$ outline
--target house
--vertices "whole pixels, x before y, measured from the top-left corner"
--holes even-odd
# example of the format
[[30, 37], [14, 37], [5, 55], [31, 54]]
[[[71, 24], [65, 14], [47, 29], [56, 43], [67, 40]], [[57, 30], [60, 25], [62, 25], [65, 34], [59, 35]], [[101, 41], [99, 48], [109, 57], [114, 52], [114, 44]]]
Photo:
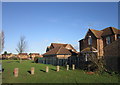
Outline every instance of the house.
[[19, 58], [24, 59], [28, 59], [29, 57], [30, 56], [26, 53], [19, 53], [18, 56]]
[[[66, 61], [68, 58], [68, 57], [72, 56], [76, 56], [77, 55], [77, 51], [73, 48], [73, 46], [69, 44], [55, 43], [51, 43], [51, 45], [47, 47], [46, 51], [47, 52], [43, 54], [43, 57], [48, 60], [45, 61], [50, 64], [54, 64], [62, 62], [66, 63], [62, 60], [64, 60]], [[60, 61], [57, 61], [58, 60]]]
[[6, 53], [8, 54], [2, 54], [2, 57], [5, 58], [9, 58], [15, 56], [11, 53]]
[[[116, 44], [113, 45], [112, 43], [116, 42], [116, 39], [117, 41], [120, 37], [120, 30], [116, 28], [112, 27], [108, 27], [102, 30], [99, 30], [89, 29], [86, 34], [84, 38], [79, 41], [80, 49], [80, 57], [85, 61], [89, 61], [89, 53], [92, 53], [96, 55], [98, 59], [105, 58], [105, 56], [111, 56], [109, 55], [114, 56], [113, 55], [115, 56], [116, 55], [117, 57], [117, 54], [114, 54], [116, 53], [118, 49], [114, 50], [115, 49], [111, 49], [110, 51], [106, 51], [109, 50], [110, 47], [113, 48], [111, 47], [116, 47], [116, 48], [118, 47], [114, 45]], [[113, 53], [112, 55], [110, 53]]]
[[68, 44], [54, 43], [50, 43], [52, 44], [48, 47], [47, 48], [46, 53], [42, 55], [45, 57], [52, 57], [63, 58], [67, 58], [73, 54], [78, 52], [73, 48], [73, 46], [69, 44]]
[[31, 53], [29, 54], [31, 59], [34, 60], [35, 57], [44, 57], [38, 53]]
[[91, 52], [91, 51], [97, 54], [97, 56], [100, 56], [97, 58], [102, 58], [100, 57], [104, 56], [104, 48], [109, 44], [113, 42], [119, 38], [120, 38], [120, 30], [113, 27], [109, 27], [102, 30], [99, 30], [89, 29], [87, 33], [86, 34], [85, 38], [80, 40], [79, 43], [80, 47], [80, 51], [82, 54], [86, 54], [87, 52]]
[[73, 52], [77, 52], [73, 47], [71, 44], [67, 44], [59, 43], [51, 43], [51, 45], [47, 47], [46, 52], [54, 48], [63, 46], [65, 48], [69, 50], [72, 50]]

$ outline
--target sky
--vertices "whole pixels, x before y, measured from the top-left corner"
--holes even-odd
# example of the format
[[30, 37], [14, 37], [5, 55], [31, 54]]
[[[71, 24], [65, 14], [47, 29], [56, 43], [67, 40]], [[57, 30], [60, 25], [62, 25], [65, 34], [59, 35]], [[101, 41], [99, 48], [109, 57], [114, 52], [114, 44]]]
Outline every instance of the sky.
[[73, 45], [75, 49], [79, 51], [79, 45], [78, 41], [84, 37], [86, 33], [89, 28], [92, 29], [101, 30], [110, 26], [118, 28], [118, 3], [116, 2], [3, 2], [2, 5], [2, 27], [4, 31], [5, 35], [5, 46], [4, 51], [7, 51], [13, 53], [17, 53], [16, 48], [21, 36], [25, 36], [25, 38], [27, 42], [27, 48], [26, 52], [29, 53], [38, 53], [42, 54], [46, 52], [46, 47], [50, 45], [52, 43], [65, 43]]

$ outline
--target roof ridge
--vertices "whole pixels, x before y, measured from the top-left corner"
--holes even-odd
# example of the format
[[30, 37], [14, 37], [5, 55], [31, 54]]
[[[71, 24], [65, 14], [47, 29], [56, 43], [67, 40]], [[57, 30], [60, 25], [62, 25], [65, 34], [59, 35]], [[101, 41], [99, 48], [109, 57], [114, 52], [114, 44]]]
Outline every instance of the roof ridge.
[[53, 44], [65, 44], [63, 43], [50, 43]]
[[59, 49], [56, 54], [58, 54], [60, 50], [63, 46], [60, 46]]
[[97, 31], [101, 31], [102, 33], [102, 30], [101, 30], [89, 29], [92, 31], [93, 30]]

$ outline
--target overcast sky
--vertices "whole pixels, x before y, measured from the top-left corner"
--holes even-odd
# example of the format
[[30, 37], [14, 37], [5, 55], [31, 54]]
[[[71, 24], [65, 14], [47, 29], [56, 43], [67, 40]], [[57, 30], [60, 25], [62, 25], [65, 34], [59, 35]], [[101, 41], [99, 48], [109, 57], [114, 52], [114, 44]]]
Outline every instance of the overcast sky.
[[15, 49], [20, 38], [20, 36], [24, 35], [28, 44], [28, 48], [27, 51], [28, 53], [32, 52], [36, 52], [41, 54], [45, 53], [46, 47], [50, 45], [50, 43], [66, 43], [71, 44], [78, 50], [79, 45], [78, 42], [80, 39], [84, 38], [85, 35], [88, 29], [89, 28], [99, 30], [101, 30], [105, 28], [110, 26], [118, 28], [118, 3], [116, 2], [100, 2], [102, 3], [96, 2], [84, 2], [86, 3], [80, 2], [54, 2], [17, 2], [19, 3], [11, 2], [3, 2], [2, 7], [2, 22], [3, 26], [2, 27], [5, 33], [5, 46], [4, 50], [9, 51], [7, 52], [18, 53]]

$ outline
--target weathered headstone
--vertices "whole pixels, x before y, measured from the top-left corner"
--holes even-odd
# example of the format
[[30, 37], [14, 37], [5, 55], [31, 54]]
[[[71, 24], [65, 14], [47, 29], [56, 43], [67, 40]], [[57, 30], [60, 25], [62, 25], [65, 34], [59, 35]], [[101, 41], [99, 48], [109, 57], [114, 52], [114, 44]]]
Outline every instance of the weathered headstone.
[[75, 70], [75, 65], [73, 63], [72, 68], [72, 70]]
[[35, 68], [33, 67], [31, 67], [31, 74], [35, 74], [34, 73]]
[[14, 76], [17, 77], [18, 77], [19, 70], [20, 69], [16, 68], [14, 70]]
[[46, 66], [46, 72], [49, 72], [49, 68], [50, 67]]
[[69, 65], [67, 65], [67, 70], [69, 70]]
[[57, 66], [57, 73], [59, 70], [60, 66]]

